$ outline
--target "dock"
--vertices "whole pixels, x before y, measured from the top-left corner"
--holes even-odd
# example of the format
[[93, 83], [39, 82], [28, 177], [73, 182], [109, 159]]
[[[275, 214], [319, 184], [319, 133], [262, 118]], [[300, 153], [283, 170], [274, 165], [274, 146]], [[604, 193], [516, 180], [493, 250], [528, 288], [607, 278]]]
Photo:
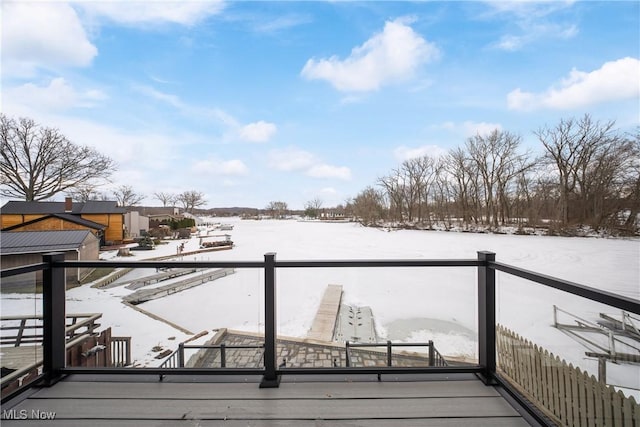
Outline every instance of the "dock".
[[344, 342], [348, 341], [354, 343], [376, 343], [378, 339], [375, 329], [373, 314], [372, 310], [369, 306], [360, 307], [341, 304], [338, 313], [334, 337], [335, 342]]
[[236, 269], [230, 268], [224, 268], [207, 272], [203, 271], [201, 273], [183, 280], [179, 282], [165, 285], [150, 289], [140, 289], [127, 296], [123, 297], [123, 301], [130, 304], [135, 305], [151, 300], [167, 296], [202, 284], [211, 281], [221, 278], [234, 273]]
[[313, 340], [317, 341], [332, 342], [336, 327], [336, 322], [342, 298], [343, 291], [341, 285], [328, 285], [321, 301], [307, 338]]
[[161, 272], [151, 276], [147, 276], [143, 278], [132, 281], [130, 284], [124, 287], [131, 290], [136, 290], [143, 287], [163, 281], [197, 272], [200, 270], [193, 268], [188, 269], [184, 268], [179, 269], [171, 270]]

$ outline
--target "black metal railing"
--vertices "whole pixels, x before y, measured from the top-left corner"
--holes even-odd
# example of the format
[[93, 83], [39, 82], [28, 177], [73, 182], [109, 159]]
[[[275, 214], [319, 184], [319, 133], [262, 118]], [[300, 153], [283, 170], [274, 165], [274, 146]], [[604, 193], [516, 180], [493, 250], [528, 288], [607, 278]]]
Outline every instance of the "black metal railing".
[[[108, 263], [110, 267], [123, 268], [217, 268], [260, 269], [264, 270], [264, 368], [170, 368], [170, 363], [157, 368], [78, 368], [65, 366], [65, 268], [87, 268], [104, 267], [106, 262], [94, 261], [65, 261], [62, 254], [48, 254], [43, 257], [43, 263], [0, 271], [2, 278], [39, 270], [43, 270], [43, 342], [44, 348], [43, 379], [45, 383], [52, 384], [63, 374], [96, 373], [118, 374], [197, 375], [201, 374], [248, 375], [254, 374], [263, 376], [260, 387], [278, 387], [281, 375], [317, 374], [454, 373], [475, 373], [487, 384], [499, 384], [517, 394], [496, 372], [496, 271], [499, 271], [633, 313], [640, 314], [640, 304], [638, 300], [547, 276], [495, 261], [495, 253], [480, 251], [476, 259], [452, 260], [384, 260], [314, 261], [277, 261], [274, 253], [266, 253], [263, 261], [142, 261], [117, 261]], [[407, 267], [472, 267], [477, 269], [478, 364], [441, 366], [405, 367], [394, 366], [311, 368], [279, 366], [277, 358], [276, 270], [290, 268], [355, 268]]]
[[[427, 347], [428, 351], [427, 362], [429, 367], [439, 366], [440, 367], [448, 366], [448, 365], [445, 359], [438, 351], [435, 347], [433, 341], [431, 339], [426, 343], [393, 343], [392, 341], [388, 341], [385, 343], [352, 343], [348, 341], [345, 342], [345, 356], [346, 367], [353, 367], [350, 349], [354, 348], [369, 349], [383, 347], [385, 348], [386, 364], [387, 367], [393, 367], [393, 347]], [[398, 356], [405, 356], [401, 354], [395, 354]]]

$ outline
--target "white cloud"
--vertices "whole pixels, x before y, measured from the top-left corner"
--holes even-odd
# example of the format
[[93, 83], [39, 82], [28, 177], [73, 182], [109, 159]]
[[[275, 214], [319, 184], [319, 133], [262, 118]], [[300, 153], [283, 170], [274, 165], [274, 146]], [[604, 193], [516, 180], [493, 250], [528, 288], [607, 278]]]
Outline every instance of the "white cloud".
[[239, 139], [250, 142], [266, 142], [271, 139], [277, 131], [277, 125], [262, 120], [248, 124], [243, 126], [237, 119], [230, 114], [219, 108], [203, 107], [187, 104], [178, 96], [160, 91], [151, 86], [136, 84], [131, 87], [138, 92], [150, 98], [171, 106], [186, 116], [197, 117], [212, 118], [219, 121], [228, 128], [225, 139], [230, 140]]
[[465, 137], [473, 136], [478, 135], [485, 135], [489, 134], [495, 130], [502, 130], [502, 126], [498, 123], [480, 122], [465, 121], [462, 125], [462, 129], [464, 133]]
[[127, 25], [170, 23], [190, 26], [220, 12], [224, 6], [223, 0], [182, 1], [166, 0], [140, 1], [117, 0], [113, 1], [80, 1], [74, 2], [88, 14], [95, 17], [103, 17], [117, 23]]
[[303, 171], [308, 176], [316, 178], [335, 178], [343, 180], [347, 180], [351, 179], [351, 172], [349, 168], [329, 165], [323, 162], [310, 152], [293, 147], [271, 150], [268, 155], [268, 166], [274, 169], [287, 172], [298, 171]]
[[556, 87], [552, 87], [541, 93], [526, 92], [518, 88], [507, 94], [508, 109], [515, 110], [530, 111], [540, 109], [557, 109], [561, 110], [582, 108], [599, 103], [640, 97], [640, 60], [629, 57], [605, 63], [598, 69], [591, 72], [584, 72], [573, 69]]
[[319, 164], [313, 166], [307, 171], [307, 175], [316, 178], [335, 178], [343, 180], [351, 180], [351, 170], [347, 167], [342, 167], [334, 166], [326, 164]]
[[553, 15], [567, 8], [571, 7], [574, 1], [545, 0], [545, 1], [530, 0], [510, 1], [497, 0], [484, 2], [490, 7], [487, 13], [479, 15], [483, 18], [493, 19], [497, 16], [511, 26], [515, 24], [520, 30], [518, 34], [505, 34], [499, 40], [491, 45], [495, 48], [508, 51], [516, 51], [541, 39], [566, 39], [571, 38], [578, 34], [579, 28], [571, 22], [559, 22]]
[[309, 168], [316, 161], [314, 155], [306, 151], [298, 149], [294, 147], [290, 147], [285, 149], [278, 149], [270, 151], [268, 155], [268, 164], [271, 168], [282, 171], [290, 171], [303, 170]]
[[321, 194], [326, 195], [333, 196], [338, 194], [338, 192], [335, 188], [331, 187], [324, 187], [326, 188], [322, 188], [320, 191]]
[[279, 16], [272, 19], [264, 19], [258, 22], [253, 23], [253, 29], [258, 32], [271, 33], [289, 29], [298, 26], [312, 22], [311, 17], [307, 15], [293, 14], [289, 14], [284, 16]]
[[66, 110], [72, 108], [90, 108], [96, 105], [100, 101], [108, 98], [101, 90], [93, 89], [82, 91], [78, 91], [63, 78], [53, 78], [47, 86], [40, 86], [30, 83], [15, 87], [6, 89], [4, 96], [5, 105], [14, 106], [21, 104], [27, 106], [36, 106], [41, 111], [57, 111]]
[[525, 22], [521, 22], [520, 26], [523, 34], [517, 35], [508, 34], [502, 36], [500, 40], [492, 45], [500, 50], [515, 51], [522, 49], [526, 45], [545, 38], [558, 39], [567, 39], [572, 38], [577, 35], [579, 31], [577, 26], [573, 24], [569, 25], [553, 24], [545, 24]]
[[434, 127], [439, 128], [461, 135], [466, 138], [467, 137], [474, 136], [478, 134], [483, 135], [489, 134], [495, 130], [502, 130], [502, 126], [500, 123], [482, 122], [466, 121], [459, 123], [448, 121]]
[[241, 139], [252, 142], [266, 142], [271, 139], [276, 132], [277, 128], [275, 124], [262, 121], [258, 121], [244, 126], [239, 130], [239, 134]]
[[399, 161], [403, 161], [415, 158], [418, 158], [426, 156], [433, 157], [439, 157], [447, 153], [447, 151], [440, 147], [435, 145], [426, 145], [418, 147], [413, 147], [400, 146], [394, 150], [394, 155]]
[[493, 0], [489, 0], [484, 2], [490, 6], [493, 13], [506, 13], [521, 18], [528, 18], [528, 19], [544, 17], [563, 9], [569, 7], [575, 3], [575, 0], [519, 0], [515, 1]]
[[246, 175], [248, 173], [248, 169], [244, 163], [240, 160], [235, 159], [226, 161], [217, 159], [208, 159], [206, 160], [201, 160], [193, 162], [191, 169], [193, 172], [213, 175], [236, 176]]
[[94, 57], [98, 54], [98, 50], [90, 41], [75, 10], [66, 3], [52, 2], [15, 2], [5, 1], [2, 5], [2, 48], [3, 74], [24, 77], [33, 76], [38, 68], [50, 69], [60, 67], [84, 67], [90, 65]]
[[351, 92], [359, 92], [376, 90], [387, 83], [406, 79], [412, 76], [420, 65], [436, 58], [439, 54], [437, 47], [433, 44], [426, 41], [408, 25], [409, 20], [400, 18], [393, 21], [387, 21], [382, 32], [375, 35], [360, 46], [353, 48], [350, 56], [343, 60], [335, 56], [325, 59], [309, 59], [301, 72], [302, 76], [310, 80], [316, 79], [329, 81], [337, 90]]
[[521, 36], [507, 35], [501, 37], [500, 42], [497, 42], [495, 46], [500, 49], [508, 51], [514, 51], [518, 50], [523, 47], [525, 43], [525, 39]]
[[144, 85], [139, 85], [135, 84], [131, 87], [136, 91], [151, 98], [162, 102], [172, 106], [177, 109], [182, 110], [188, 113], [188, 106], [180, 100], [178, 96], [162, 92], [150, 86]]

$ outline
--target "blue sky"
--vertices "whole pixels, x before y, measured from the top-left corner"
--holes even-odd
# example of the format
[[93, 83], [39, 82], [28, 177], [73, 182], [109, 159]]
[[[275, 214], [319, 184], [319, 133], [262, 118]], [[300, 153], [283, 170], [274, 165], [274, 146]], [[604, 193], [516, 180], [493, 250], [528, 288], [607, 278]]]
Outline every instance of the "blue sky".
[[321, 199], [325, 207], [343, 203], [411, 156], [443, 153], [475, 134], [498, 128], [522, 135], [524, 148], [541, 151], [532, 130], [587, 113], [602, 121], [615, 120], [619, 129], [631, 131], [640, 124], [640, 3], [636, 1], [392, 2], [147, 1], [71, 2], [49, 1], [2, 2], [2, 112], [14, 117], [26, 116], [59, 129], [75, 143], [93, 146], [116, 160], [120, 169], [103, 191], [124, 184], [147, 196], [143, 204], [159, 205], [152, 192], [203, 191], [209, 207], [244, 206], [263, 208], [271, 201], [282, 201], [299, 210], [310, 200]]

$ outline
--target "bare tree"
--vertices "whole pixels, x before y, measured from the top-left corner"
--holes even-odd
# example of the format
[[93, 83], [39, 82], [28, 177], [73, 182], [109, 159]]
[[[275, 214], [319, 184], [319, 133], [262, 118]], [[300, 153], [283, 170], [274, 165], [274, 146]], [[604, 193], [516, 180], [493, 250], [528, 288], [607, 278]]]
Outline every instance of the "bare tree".
[[122, 185], [111, 192], [115, 198], [119, 206], [123, 207], [128, 206], [135, 206], [146, 197], [145, 196], [135, 193], [131, 186], [126, 185]]
[[509, 132], [497, 129], [486, 135], [477, 135], [467, 140], [466, 149], [475, 167], [482, 179], [482, 193], [484, 198], [485, 222], [497, 227], [499, 223], [504, 224], [509, 215], [509, 192], [516, 176], [524, 170], [529, 168], [533, 165], [525, 159], [529, 158], [529, 154], [519, 154], [517, 151], [522, 138]]
[[69, 190], [65, 194], [70, 197], [75, 201], [80, 202], [85, 202], [93, 200], [107, 200], [108, 198], [106, 194], [98, 192], [96, 189], [96, 186], [89, 184], [85, 184]]
[[364, 225], [374, 225], [385, 218], [385, 210], [384, 196], [382, 192], [372, 187], [368, 187], [357, 195], [350, 204], [354, 215], [359, 222]]
[[0, 113], [0, 194], [10, 197], [18, 197], [28, 201], [44, 200], [62, 192], [90, 183], [107, 179], [116, 169], [115, 163], [108, 157], [87, 146], [80, 146], [72, 143], [56, 129], [44, 127], [27, 118], [11, 119]]
[[322, 200], [318, 198], [315, 198], [305, 203], [305, 215], [309, 217], [318, 217], [320, 214], [320, 209], [322, 208], [322, 204], [323, 204]]
[[288, 206], [286, 202], [278, 201], [272, 201], [267, 205], [266, 210], [270, 212], [272, 217], [278, 219], [282, 218], [286, 215], [288, 210]]
[[189, 190], [191, 191], [186, 191], [180, 194], [176, 197], [176, 200], [181, 203], [184, 209], [189, 213], [193, 213], [194, 209], [198, 207], [202, 206], [207, 202], [204, 198], [204, 194], [201, 192], [193, 190]]
[[470, 223], [474, 217], [477, 219], [477, 212], [473, 211], [474, 201], [474, 196], [477, 192], [473, 177], [477, 175], [472, 162], [465, 150], [459, 147], [450, 151], [444, 161], [444, 168], [449, 178], [452, 182], [449, 188], [456, 203], [460, 216], [465, 224]]
[[[563, 119], [554, 127], [543, 127], [534, 133], [543, 145], [546, 151], [545, 159], [556, 167], [557, 176], [560, 193], [560, 220], [563, 225], [567, 225], [571, 221], [580, 221], [585, 219], [584, 212], [579, 212], [574, 215], [571, 209], [571, 199], [580, 198], [584, 201], [586, 197], [584, 185], [594, 157], [600, 149], [616, 138], [613, 132], [614, 121], [603, 123], [594, 120], [586, 113], [581, 119]], [[577, 193], [582, 192], [581, 198]], [[581, 192], [579, 185], [583, 187]]]
[[169, 205], [173, 205], [175, 204], [177, 200], [177, 196], [175, 194], [162, 192], [157, 192], [153, 193], [153, 195], [156, 199], [163, 203], [163, 207], [167, 207]]
[[390, 175], [378, 179], [378, 185], [383, 187], [390, 204], [390, 211], [394, 213], [393, 217], [400, 222], [404, 222], [405, 200], [406, 193], [405, 189], [406, 183], [406, 177], [400, 169], [394, 169]]
[[595, 155], [585, 174], [578, 179], [581, 194], [583, 215], [594, 228], [598, 229], [603, 227], [612, 228], [618, 228], [623, 222], [619, 216], [628, 211], [632, 217], [634, 208], [637, 212], [637, 206], [640, 202], [638, 195], [640, 160], [640, 146], [639, 141], [619, 136], [608, 140], [607, 144], [603, 144]]
[[623, 193], [625, 208], [629, 211], [624, 225], [629, 231], [633, 232], [640, 228], [640, 219], [639, 215], [640, 211], [640, 127], [638, 127], [635, 134], [629, 136], [629, 142], [632, 148], [631, 160], [627, 178], [624, 187]]

